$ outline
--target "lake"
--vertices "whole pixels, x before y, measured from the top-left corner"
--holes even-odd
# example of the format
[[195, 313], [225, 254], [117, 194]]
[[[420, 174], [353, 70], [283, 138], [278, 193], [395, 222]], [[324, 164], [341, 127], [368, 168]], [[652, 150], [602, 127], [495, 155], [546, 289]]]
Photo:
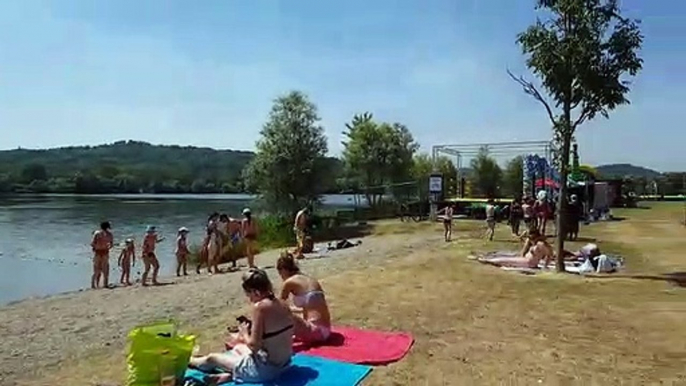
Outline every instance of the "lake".
[[[190, 229], [189, 240], [196, 245], [201, 242], [207, 215], [215, 210], [238, 218], [243, 208], [249, 206], [254, 197], [247, 195], [140, 195], [57, 195], [0, 197], [0, 304], [37, 296], [42, 296], [81, 289], [90, 287], [92, 253], [89, 245], [92, 233], [105, 218], [112, 223], [116, 246], [127, 237], [134, 237], [137, 242], [137, 255], [140, 254], [140, 241], [148, 224], [156, 225], [159, 233], [167, 239], [158, 245], [158, 255], [161, 265], [161, 275], [172, 275], [175, 271], [174, 242], [178, 228], [184, 226]], [[324, 197], [324, 205], [331, 208], [353, 206], [353, 195], [330, 195]], [[118, 282], [119, 271], [115, 264], [119, 249], [115, 246], [110, 261], [110, 283]], [[132, 273], [132, 279], [138, 270], [138, 264]]]

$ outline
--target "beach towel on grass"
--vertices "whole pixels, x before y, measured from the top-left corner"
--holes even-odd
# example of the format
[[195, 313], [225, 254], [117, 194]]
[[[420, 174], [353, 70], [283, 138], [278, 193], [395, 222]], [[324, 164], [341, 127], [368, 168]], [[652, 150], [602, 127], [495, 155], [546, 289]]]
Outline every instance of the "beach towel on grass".
[[398, 361], [408, 353], [414, 341], [413, 337], [408, 334], [359, 329], [348, 327], [334, 327], [330, 337], [324, 345], [308, 346], [302, 343], [295, 343], [294, 347], [295, 351], [330, 359], [351, 363], [373, 365], [382, 365]]
[[[276, 380], [271, 382], [263, 383], [256, 385], [271, 386], [356, 386], [371, 372], [372, 368], [368, 366], [345, 363], [323, 358], [300, 354], [293, 355], [291, 366]], [[204, 378], [207, 374], [201, 371], [194, 369], [187, 369], [185, 376], [186, 381], [192, 380], [199, 385], [206, 385]], [[220, 385], [234, 385], [237, 383], [231, 382], [227, 382]]]

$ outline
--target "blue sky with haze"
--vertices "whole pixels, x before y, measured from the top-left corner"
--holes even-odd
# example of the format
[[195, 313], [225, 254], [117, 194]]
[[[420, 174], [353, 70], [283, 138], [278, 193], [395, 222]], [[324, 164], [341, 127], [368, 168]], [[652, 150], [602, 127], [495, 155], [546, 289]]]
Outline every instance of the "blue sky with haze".
[[[506, 76], [505, 68], [527, 74], [514, 36], [534, 20], [533, 0], [380, 0], [368, 1], [262, 0], [166, 1], [162, 0], [38, 1], [0, 0], [0, 148], [37, 148], [110, 142], [126, 138], [157, 143], [252, 149], [275, 96], [296, 88], [307, 93], [318, 106], [333, 154], [340, 154], [343, 125], [356, 112], [372, 111], [378, 119], [406, 123], [426, 152], [435, 143], [467, 143], [549, 139], [550, 129], [543, 109]], [[686, 135], [683, 129], [686, 80], [683, 70], [686, 56], [686, 2], [627, 0], [622, 2], [628, 16], [641, 18], [646, 40], [644, 49], [645, 67], [630, 96], [633, 105], [620, 108], [609, 120], [599, 119], [582, 127], [578, 135], [583, 162], [592, 164], [628, 162], [663, 170], [686, 170]]]

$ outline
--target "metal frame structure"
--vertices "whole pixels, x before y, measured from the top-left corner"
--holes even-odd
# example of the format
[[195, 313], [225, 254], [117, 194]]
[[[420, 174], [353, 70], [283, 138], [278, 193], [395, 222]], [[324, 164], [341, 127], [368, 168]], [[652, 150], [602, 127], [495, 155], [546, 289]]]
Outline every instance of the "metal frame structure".
[[552, 141], [521, 141], [519, 142], [485, 143], [469, 144], [446, 144], [436, 145], [432, 147], [432, 158], [435, 162], [440, 155], [445, 155], [455, 157], [457, 173], [456, 177], [458, 182], [462, 180], [463, 157], [473, 157], [477, 155], [482, 148], [487, 149], [490, 155], [497, 156], [514, 156], [532, 154], [537, 154], [542, 156], [551, 161], [557, 150]]

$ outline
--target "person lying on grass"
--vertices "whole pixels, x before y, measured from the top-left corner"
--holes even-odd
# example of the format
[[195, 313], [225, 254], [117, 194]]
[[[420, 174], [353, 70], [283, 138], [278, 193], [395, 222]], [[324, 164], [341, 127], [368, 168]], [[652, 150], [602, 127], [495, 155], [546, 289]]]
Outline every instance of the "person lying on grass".
[[532, 229], [529, 234], [521, 251], [520, 256], [510, 257], [503, 257], [481, 258], [476, 260], [482, 263], [502, 267], [525, 268], [537, 268], [542, 259], [546, 269], [553, 255], [553, 251], [551, 245], [546, 241], [546, 237], [540, 233], [538, 229]]
[[291, 312], [287, 306], [275, 297], [271, 282], [264, 270], [253, 268], [246, 272], [243, 276], [242, 288], [251, 304], [251, 319], [243, 318], [240, 324], [238, 333], [232, 336], [231, 344], [232, 348], [229, 352], [221, 353], [213, 353], [205, 356], [191, 358], [189, 366], [204, 371], [220, 370], [225, 373], [207, 375], [205, 381], [209, 384], [221, 384], [231, 380], [247, 383], [263, 383], [275, 380], [291, 364], [294, 325]]
[[[294, 307], [290, 309], [294, 312], [295, 340], [307, 343], [318, 343], [325, 342], [331, 334], [331, 317], [323, 289], [318, 280], [301, 272], [299, 266], [295, 263], [295, 258], [291, 253], [283, 252], [277, 261], [276, 268], [283, 281], [280, 298], [285, 302], [292, 297]], [[302, 317], [298, 314], [302, 313]]]

